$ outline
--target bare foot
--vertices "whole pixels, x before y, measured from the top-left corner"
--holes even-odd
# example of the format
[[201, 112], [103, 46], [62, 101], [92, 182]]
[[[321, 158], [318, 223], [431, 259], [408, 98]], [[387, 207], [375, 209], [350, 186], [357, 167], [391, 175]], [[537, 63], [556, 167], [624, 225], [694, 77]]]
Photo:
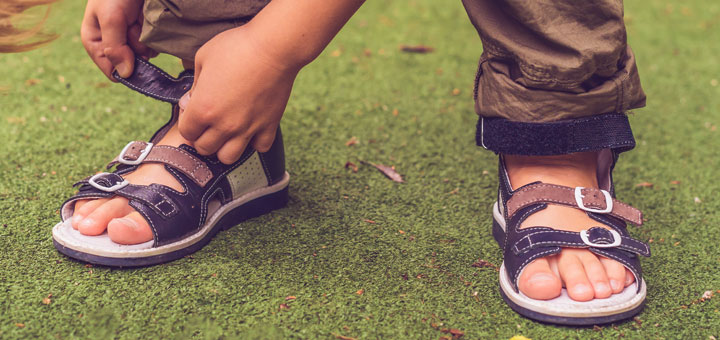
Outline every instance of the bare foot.
[[[90, 200], [83, 200], [76, 202], [75, 209], [72, 219], [72, 227], [85, 235], [99, 235], [107, 230], [109, 236], [112, 241], [122, 244], [137, 244], [153, 240], [153, 234], [147, 222], [142, 215], [133, 209], [126, 198], [116, 196], [111, 198]], [[175, 178], [166, 171], [163, 164], [150, 163], [141, 165], [134, 171], [124, 176], [130, 183], [141, 185], [148, 185], [154, 183], [165, 185], [181, 192], [185, 191]], [[157, 144], [162, 145], [178, 146], [182, 144], [193, 145], [180, 135], [177, 126], [173, 126]]]
[[[546, 300], [559, 296], [564, 285], [567, 289], [568, 295], [575, 301], [587, 301], [596, 298], [605, 298], [620, 292], [634, 281], [634, 276], [621, 263], [594, 254], [587, 250], [564, 248], [559, 254], [535, 260], [525, 268], [518, 280], [519, 289], [530, 298]], [[507, 170], [513, 189], [537, 181], [572, 187], [598, 188], [597, 172], [597, 152], [585, 152], [555, 156], [504, 156]], [[547, 208], [530, 215], [522, 224], [520, 228], [543, 226], [576, 232], [596, 226], [611, 229], [589, 217], [584, 211], [574, 208], [549, 204]]]

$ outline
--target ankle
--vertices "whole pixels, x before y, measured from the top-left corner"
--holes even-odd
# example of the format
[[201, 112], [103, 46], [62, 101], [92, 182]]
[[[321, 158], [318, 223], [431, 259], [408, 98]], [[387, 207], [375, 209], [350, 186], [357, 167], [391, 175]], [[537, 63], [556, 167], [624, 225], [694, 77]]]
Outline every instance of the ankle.
[[563, 155], [539, 156], [503, 155], [504, 162], [514, 190], [521, 186], [537, 181], [568, 186], [576, 186], [597, 187], [597, 164], [598, 156], [597, 152], [584, 152]]

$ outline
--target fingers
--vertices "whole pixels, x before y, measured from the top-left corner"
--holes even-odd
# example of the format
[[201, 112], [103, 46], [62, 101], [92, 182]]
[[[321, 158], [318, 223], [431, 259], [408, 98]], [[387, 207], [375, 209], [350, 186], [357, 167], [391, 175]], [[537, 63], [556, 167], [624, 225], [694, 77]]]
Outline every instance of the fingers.
[[215, 128], [211, 128], [204, 131], [203, 134], [194, 141], [193, 145], [198, 152], [202, 155], [208, 155], [215, 154], [226, 142], [230, 137], [227, 133]]
[[[132, 74], [134, 63], [134, 54], [127, 43], [128, 29], [128, 24], [123, 16], [115, 14], [110, 14], [99, 17], [101, 32], [103, 51], [118, 72], [120, 76], [124, 78], [128, 77]], [[113, 55], [107, 55], [110, 51]]]
[[228, 141], [219, 149], [217, 153], [217, 157], [222, 163], [227, 164], [231, 164], [238, 160], [241, 156], [245, 150], [248, 144], [249, 138], [244, 136], [240, 136], [232, 139]]
[[252, 143], [252, 147], [259, 152], [268, 152], [273, 144], [276, 134], [277, 127], [270, 129], [266, 129], [261, 132], [257, 133], [253, 138]]
[[132, 74], [134, 66], [134, 54], [128, 45], [117, 47], [109, 47], [104, 49], [104, 54], [114, 67], [120, 77], [125, 78], [130, 77]]
[[113, 69], [113, 65], [105, 56], [103, 51], [102, 40], [99, 23], [96, 17], [91, 15], [87, 11], [81, 26], [81, 40], [83, 45], [91, 59], [98, 67], [110, 80], [116, 82], [116, 80], [111, 75]]

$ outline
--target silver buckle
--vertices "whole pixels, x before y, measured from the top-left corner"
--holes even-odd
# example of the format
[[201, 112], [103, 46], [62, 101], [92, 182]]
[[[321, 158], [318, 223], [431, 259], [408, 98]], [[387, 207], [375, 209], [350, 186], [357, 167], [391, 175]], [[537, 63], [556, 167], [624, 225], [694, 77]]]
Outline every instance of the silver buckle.
[[100, 173], [92, 176], [88, 181], [89, 184], [95, 188], [106, 192], [113, 192], [121, 189], [130, 184], [127, 180], [123, 180], [123, 181], [110, 187], [107, 187], [103, 186], [96, 182], [96, 179], [100, 176], [104, 176], [102, 175], [110, 174], [105, 172], [104, 173]]
[[587, 230], [583, 230], [580, 232], [580, 236], [583, 243], [591, 247], [600, 248], [611, 248], [616, 247], [620, 245], [622, 241], [621, 236], [617, 231], [613, 230], [608, 230], [613, 237], [613, 243], [609, 244], [600, 244], [594, 243], [590, 241], [587, 234]]
[[590, 208], [585, 206], [583, 201], [584, 195], [582, 195], [581, 191], [585, 187], [576, 187], [574, 193], [575, 199], [577, 204], [580, 209], [590, 212], [597, 213], [608, 213], [612, 211], [613, 205], [612, 198], [609, 192], [604, 190], [600, 189], [601, 193], [604, 195], [606, 203], [606, 209], [596, 209]]
[[153, 147], [153, 143], [148, 143], [139, 156], [136, 160], [132, 161], [126, 160], [124, 156], [129, 147], [136, 142], [129, 142], [122, 150], [118, 157], [118, 162], [123, 164], [130, 165], [137, 165], [143, 162]]

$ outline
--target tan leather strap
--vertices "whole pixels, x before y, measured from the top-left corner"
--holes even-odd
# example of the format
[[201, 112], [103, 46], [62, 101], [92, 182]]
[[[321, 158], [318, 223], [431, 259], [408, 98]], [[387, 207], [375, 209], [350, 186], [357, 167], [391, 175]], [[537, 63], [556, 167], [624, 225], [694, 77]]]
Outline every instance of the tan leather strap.
[[[592, 209], [597, 210], [603, 210], [607, 209], [606, 200], [609, 194], [598, 189], [586, 188], [579, 190], [581, 194], [580, 198], [583, 206], [579, 206], [575, 196], [576, 188], [572, 188], [558, 185], [543, 183], [539, 183], [526, 186], [513, 193], [512, 197], [507, 202], [507, 213], [509, 218], [519, 210], [530, 205], [540, 203], [551, 203], [577, 207], [584, 210]], [[607, 214], [619, 218], [636, 225], [642, 225], [642, 213], [637, 209], [611, 198], [612, 208]]]
[[[141, 161], [143, 163], [150, 162], [167, 164], [178, 170], [189, 177], [203, 188], [212, 178], [212, 172], [206, 164], [193, 155], [186, 151], [178, 148], [166, 145], [153, 145], [149, 151]], [[109, 168], [120, 162], [118, 157], [122, 157], [124, 161], [137, 161], [143, 155], [148, 143], [140, 141], [134, 141], [127, 145], [123, 153], [114, 159], [108, 166]]]

